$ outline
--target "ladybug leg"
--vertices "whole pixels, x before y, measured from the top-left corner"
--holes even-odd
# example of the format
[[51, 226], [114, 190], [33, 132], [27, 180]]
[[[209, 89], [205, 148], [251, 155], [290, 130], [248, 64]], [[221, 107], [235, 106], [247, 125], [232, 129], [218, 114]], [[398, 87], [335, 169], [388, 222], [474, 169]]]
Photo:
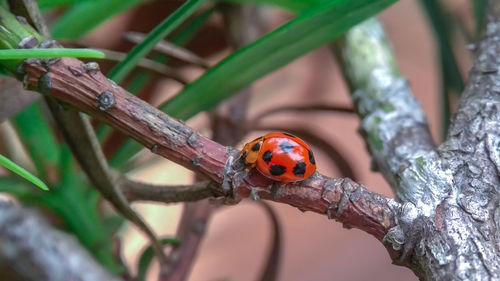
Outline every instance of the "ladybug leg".
[[254, 201], [258, 201], [260, 200], [260, 196], [258, 194], [259, 191], [263, 189], [257, 188], [251, 188], [250, 196]]
[[274, 199], [278, 199], [281, 195], [282, 186], [281, 183], [282, 182], [276, 181], [272, 184], [270, 192], [272, 196]]
[[250, 193], [250, 197], [255, 201], [259, 201], [260, 199], [259, 192], [265, 192], [270, 193], [269, 189], [265, 188], [256, 187], [252, 187]]
[[250, 196], [253, 200], [257, 201], [260, 200], [260, 197], [257, 193], [263, 191], [269, 193], [274, 199], [278, 199], [281, 195], [282, 186], [280, 181], [275, 181], [271, 186], [271, 188], [259, 188], [257, 187], [251, 188]]

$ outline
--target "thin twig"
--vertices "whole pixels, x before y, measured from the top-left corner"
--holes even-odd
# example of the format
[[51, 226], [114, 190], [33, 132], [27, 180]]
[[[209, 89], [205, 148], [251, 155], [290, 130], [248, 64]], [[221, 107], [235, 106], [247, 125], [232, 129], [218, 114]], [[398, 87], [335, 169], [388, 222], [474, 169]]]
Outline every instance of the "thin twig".
[[38, 5], [36, 1], [30, 0], [8, 0], [10, 9], [15, 15], [20, 15], [25, 17], [27, 21], [35, 27], [42, 36], [46, 38], [50, 38], [50, 33], [44, 19], [39, 10]]
[[[201, 67], [206, 69], [210, 68], [210, 64], [205, 60], [187, 49], [164, 40], [161, 40], [154, 48], [155, 51], [165, 54], [184, 61]], [[121, 36], [126, 40], [138, 44], [144, 40], [147, 35], [139, 32], [126, 32]]]
[[[168, 66], [146, 58], [142, 58], [137, 65], [145, 70], [153, 72], [166, 77], [171, 78], [180, 83], [184, 85], [189, 83], [188, 79], [179, 74], [179, 72], [174, 70]], [[118, 62], [123, 60], [127, 55], [126, 53], [104, 49], [99, 49], [95, 49], [101, 51], [105, 54], [107, 60], [114, 61]]]
[[340, 105], [329, 105], [324, 103], [322, 104], [314, 104], [296, 105], [284, 106], [270, 109], [256, 114], [257, 117], [247, 122], [251, 124], [254, 123], [260, 123], [262, 119], [271, 115], [287, 112], [291, 112], [312, 113], [325, 111], [323, 112], [328, 113], [340, 113], [351, 114], [356, 113], [352, 107]]
[[265, 202], [261, 202], [260, 206], [262, 206], [269, 218], [271, 222], [272, 238], [270, 244], [269, 256], [266, 261], [264, 269], [260, 276], [259, 281], [273, 281], [277, 280], [279, 265], [281, 256], [282, 240], [282, 236], [281, 229], [278, 218], [276, 213], [273, 209], [269, 204]]
[[160, 202], [165, 203], [187, 202], [196, 201], [212, 197], [222, 196], [222, 194], [217, 194], [216, 184], [209, 181], [200, 182], [190, 185], [155, 185], [147, 183], [135, 181], [127, 178], [120, 178], [118, 184], [122, 192], [129, 202], [142, 201]]

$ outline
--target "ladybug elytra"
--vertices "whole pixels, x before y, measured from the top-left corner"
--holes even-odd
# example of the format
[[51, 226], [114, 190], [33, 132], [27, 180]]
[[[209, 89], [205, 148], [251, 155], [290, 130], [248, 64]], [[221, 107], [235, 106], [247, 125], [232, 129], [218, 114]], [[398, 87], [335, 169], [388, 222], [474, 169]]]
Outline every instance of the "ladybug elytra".
[[246, 163], [256, 168], [263, 175], [271, 179], [285, 183], [303, 180], [311, 176], [316, 170], [315, 160], [312, 152], [309, 146], [302, 140], [297, 137], [287, 133], [277, 132], [273, 132], [260, 137], [246, 144], [243, 148], [241, 153]]

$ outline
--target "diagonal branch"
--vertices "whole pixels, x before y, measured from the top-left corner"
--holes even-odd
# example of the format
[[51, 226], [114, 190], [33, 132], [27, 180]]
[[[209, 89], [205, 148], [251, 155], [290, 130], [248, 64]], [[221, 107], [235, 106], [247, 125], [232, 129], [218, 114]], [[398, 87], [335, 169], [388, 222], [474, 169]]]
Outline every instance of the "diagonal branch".
[[224, 194], [239, 198], [252, 196], [288, 204], [305, 211], [312, 211], [323, 214], [327, 214], [351, 227], [359, 228], [373, 235], [380, 240], [395, 223], [395, 212], [399, 205], [392, 200], [369, 191], [363, 186], [350, 180], [334, 179], [317, 174], [311, 178], [300, 183], [291, 183], [277, 190], [272, 190], [272, 182], [254, 170], [246, 171], [238, 152], [230, 147], [225, 147], [197, 133], [185, 125], [171, 118], [160, 111], [132, 95], [106, 78], [102, 73], [96, 70], [86, 70], [81, 61], [69, 58], [62, 58], [43, 65], [40, 60], [28, 60], [24, 63], [25, 81], [30, 88], [37, 89], [44, 94], [69, 104], [114, 127], [131, 137], [152, 151], [202, 175], [220, 184], [219, 191]]
[[156, 185], [142, 182], [138, 182], [127, 178], [121, 178], [118, 184], [122, 192], [129, 202], [140, 201], [150, 201], [166, 203], [172, 203], [196, 201], [212, 197], [222, 196], [222, 194], [217, 194], [217, 184], [207, 181], [200, 182], [190, 185]]
[[[429, 205], [436, 205], [443, 195], [442, 190], [434, 190], [429, 186], [449, 186], [449, 174], [443, 172], [429, 130], [427, 120], [421, 108], [420, 104], [413, 96], [407, 82], [400, 74], [383, 29], [379, 22], [374, 19], [370, 19], [351, 29], [336, 47], [337, 56], [343, 67], [344, 74], [352, 91], [352, 97], [356, 104], [357, 109], [362, 118], [362, 133], [368, 145], [373, 157], [374, 163], [391, 185], [398, 199], [412, 202], [416, 205], [423, 208]], [[440, 185], [435, 182], [444, 183]]]

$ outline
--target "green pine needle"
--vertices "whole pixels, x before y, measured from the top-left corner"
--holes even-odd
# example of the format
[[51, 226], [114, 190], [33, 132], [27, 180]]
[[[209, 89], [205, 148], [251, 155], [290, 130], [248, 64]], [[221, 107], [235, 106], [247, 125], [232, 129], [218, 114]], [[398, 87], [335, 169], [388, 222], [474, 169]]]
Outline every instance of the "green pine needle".
[[180, 7], [170, 15], [161, 23], [151, 31], [145, 39], [131, 50], [125, 59], [118, 64], [109, 72], [108, 77], [117, 83], [121, 83], [125, 77], [149, 51], [153, 49], [156, 44], [172, 32], [176, 28], [180, 25], [202, 5], [208, 1], [206, 0], [188, 0]]
[[10, 49], [0, 50], [0, 60], [13, 60], [17, 59], [38, 58], [48, 58], [69, 57], [92, 58], [105, 58], [105, 54], [103, 52], [91, 49], [74, 49], [62, 48], [40, 49], [34, 48], [36, 49]]
[[22, 177], [37, 186], [41, 189], [45, 191], [49, 190], [48, 186], [42, 181], [38, 178], [23, 168], [4, 156], [0, 154], [0, 164], [14, 173]]

